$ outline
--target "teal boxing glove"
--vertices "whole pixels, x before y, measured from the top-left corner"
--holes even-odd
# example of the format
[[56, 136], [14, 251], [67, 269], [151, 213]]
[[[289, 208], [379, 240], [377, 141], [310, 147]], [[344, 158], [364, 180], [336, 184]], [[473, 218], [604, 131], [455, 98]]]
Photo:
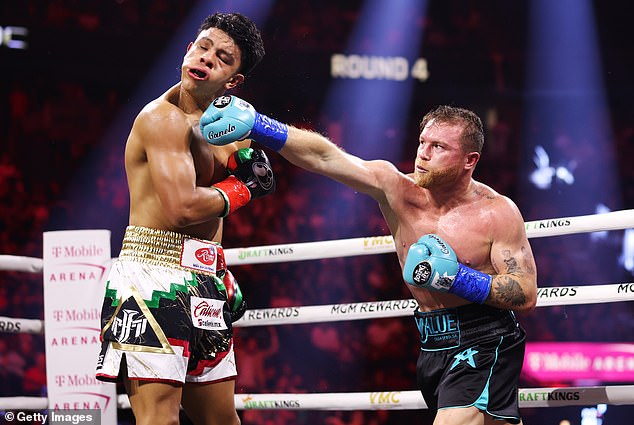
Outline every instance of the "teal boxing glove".
[[278, 152], [284, 145], [288, 136], [288, 129], [287, 125], [258, 113], [251, 104], [235, 96], [220, 96], [214, 100], [203, 114], [199, 123], [202, 134], [209, 143], [215, 145], [223, 145], [250, 137], [257, 142]]
[[483, 304], [489, 295], [492, 279], [491, 275], [472, 269], [458, 262], [455, 252], [443, 239], [434, 234], [428, 234], [423, 236], [409, 248], [403, 271], [403, 278], [409, 284], [417, 287], [451, 293], [472, 302]]

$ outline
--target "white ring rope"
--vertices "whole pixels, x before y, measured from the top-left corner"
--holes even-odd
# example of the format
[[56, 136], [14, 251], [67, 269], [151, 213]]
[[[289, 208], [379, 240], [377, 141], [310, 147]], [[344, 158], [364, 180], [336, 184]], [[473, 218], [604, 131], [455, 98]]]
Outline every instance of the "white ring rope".
[[[399, 391], [297, 394], [287, 393], [252, 394], [236, 394], [234, 397], [236, 408], [240, 410], [397, 410], [427, 409], [427, 407], [420, 392], [416, 390]], [[634, 404], [634, 385], [624, 385], [620, 386], [570, 387], [536, 388], [519, 389], [519, 408], [554, 407], [604, 404], [619, 405], [627, 405]], [[40, 397], [0, 397], [0, 410], [39, 410], [47, 408], [47, 399]], [[130, 409], [129, 399], [124, 393], [117, 396], [117, 408]]]
[[[234, 327], [245, 327], [328, 322], [411, 316], [417, 305], [413, 299], [398, 300], [304, 306], [258, 309], [248, 309], [243, 317], [234, 323]], [[549, 287], [539, 288], [537, 296], [537, 307], [634, 301], [634, 283], [619, 283], [615, 284], [582, 286]], [[0, 332], [43, 333], [43, 321], [31, 319], [19, 319], [0, 316]]]
[[[423, 409], [427, 407], [419, 391], [388, 391], [380, 392], [289, 394], [235, 394], [236, 409], [331, 410], [350, 410]], [[227, 249], [225, 253], [228, 265], [271, 263], [375, 254], [395, 252], [392, 236], [373, 237], [293, 244], [273, 245], [247, 248]], [[401, 300], [248, 310], [244, 317], [235, 326], [254, 326], [307, 323], [403, 316], [410, 316], [417, 303], [411, 300]], [[603, 403], [617, 405], [634, 404], [634, 385], [615, 386], [547, 388], [528, 388], [519, 390], [519, 404], [521, 408], [587, 405]], [[634, 228], [634, 210], [624, 210], [597, 215], [571, 217], [525, 222], [528, 238]], [[603, 285], [554, 287], [539, 288], [537, 306], [549, 306], [627, 301], [634, 300], [634, 282]], [[0, 270], [42, 273], [42, 259], [7, 255], [0, 255]], [[0, 410], [38, 410], [47, 408], [47, 399], [38, 397], [0, 397]], [[43, 333], [43, 321], [38, 320], [0, 317], [0, 332]], [[117, 398], [118, 408], [130, 408], [129, 401], [124, 393]]]
[[15, 271], [31, 273], [42, 273], [43, 269], [43, 260], [40, 258], [22, 256], [6, 255], [0, 255], [0, 270], [9, 271]]
[[[376, 254], [395, 252], [392, 236], [375, 236], [371, 237], [301, 243], [259, 246], [244, 248], [224, 249], [227, 265], [239, 265], [286, 262]], [[562, 235], [634, 228], [634, 209], [599, 214], [541, 220], [525, 222], [526, 231], [529, 238], [533, 238]], [[0, 255], [0, 270], [42, 273], [42, 259], [31, 257], [24, 257], [8, 255]]]
[[[239, 327], [325, 322], [406, 316], [411, 315], [416, 305], [412, 299], [357, 303], [259, 309], [248, 310], [244, 317], [234, 324]], [[392, 236], [371, 237], [293, 244], [274, 245], [246, 248], [225, 249], [225, 255], [228, 265], [243, 264], [270, 263], [385, 253], [395, 251]], [[531, 221], [524, 223], [529, 237], [551, 236], [576, 233], [634, 228], [634, 210], [622, 210], [603, 214]], [[604, 285], [553, 287], [539, 288], [537, 306], [551, 306], [629, 301], [634, 300], [634, 283], [618, 283]], [[10, 270], [36, 273], [42, 273], [42, 260], [37, 258], [0, 255], [0, 270]], [[0, 328], [0, 332], [43, 333], [43, 322], [39, 320], [0, 317], [0, 323], [6, 324]]]

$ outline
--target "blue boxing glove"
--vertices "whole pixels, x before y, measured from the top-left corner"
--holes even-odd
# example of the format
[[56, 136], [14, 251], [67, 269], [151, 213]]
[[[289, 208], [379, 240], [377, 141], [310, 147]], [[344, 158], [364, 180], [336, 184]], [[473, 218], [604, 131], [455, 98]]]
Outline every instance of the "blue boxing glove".
[[240, 98], [233, 96], [220, 96], [214, 100], [203, 114], [200, 121], [200, 128], [204, 138], [212, 145], [225, 145], [248, 137], [278, 152], [283, 147], [287, 139], [288, 133], [287, 125], [256, 112], [252, 105]]
[[423, 236], [415, 243], [410, 246], [403, 270], [403, 278], [409, 284], [417, 287], [451, 293], [474, 303], [483, 304], [487, 299], [491, 286], [492, 276], [470, 268], [458, 262], [455, 252], [443, 239], [434, 234], [428, 234]]

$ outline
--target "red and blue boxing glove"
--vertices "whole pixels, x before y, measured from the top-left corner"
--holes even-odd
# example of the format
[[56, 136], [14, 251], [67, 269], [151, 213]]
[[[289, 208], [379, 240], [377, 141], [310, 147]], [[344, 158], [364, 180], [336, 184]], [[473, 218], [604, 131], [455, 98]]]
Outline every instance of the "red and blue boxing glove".
[[403, 271], [403, 278], [409, 284], [417, 287], [444, 292], [453, 294], [475, 303], [482, 304], [486, 301], [491, 288], [492, 276], [470, 268], [458, 262], [455, 252], [443, 239], [434, 234], [428, 234], [423, 236], [409, 248]]
[[248, 137], [265, 146], [278, 152], [284, 145], [288, 136], [288, 129], [287, 125], [259, 113], [254, 109], [252, 105], [240, 98], [233, 96], [220, 96], [214, 100], [203, 114], [199, 125], [204, 138], [212, 145], [225, 145]]

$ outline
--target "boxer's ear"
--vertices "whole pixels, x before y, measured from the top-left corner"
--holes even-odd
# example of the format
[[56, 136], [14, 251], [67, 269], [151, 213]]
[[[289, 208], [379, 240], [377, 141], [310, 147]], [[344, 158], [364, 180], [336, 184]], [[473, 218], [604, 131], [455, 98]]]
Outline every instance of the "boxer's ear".
[[239, 73], [235, 75], [229, 80], [225, 84], [226, 89], [229, 90], [237, 87], [244, 82], [245, 78], [243, 74]]

